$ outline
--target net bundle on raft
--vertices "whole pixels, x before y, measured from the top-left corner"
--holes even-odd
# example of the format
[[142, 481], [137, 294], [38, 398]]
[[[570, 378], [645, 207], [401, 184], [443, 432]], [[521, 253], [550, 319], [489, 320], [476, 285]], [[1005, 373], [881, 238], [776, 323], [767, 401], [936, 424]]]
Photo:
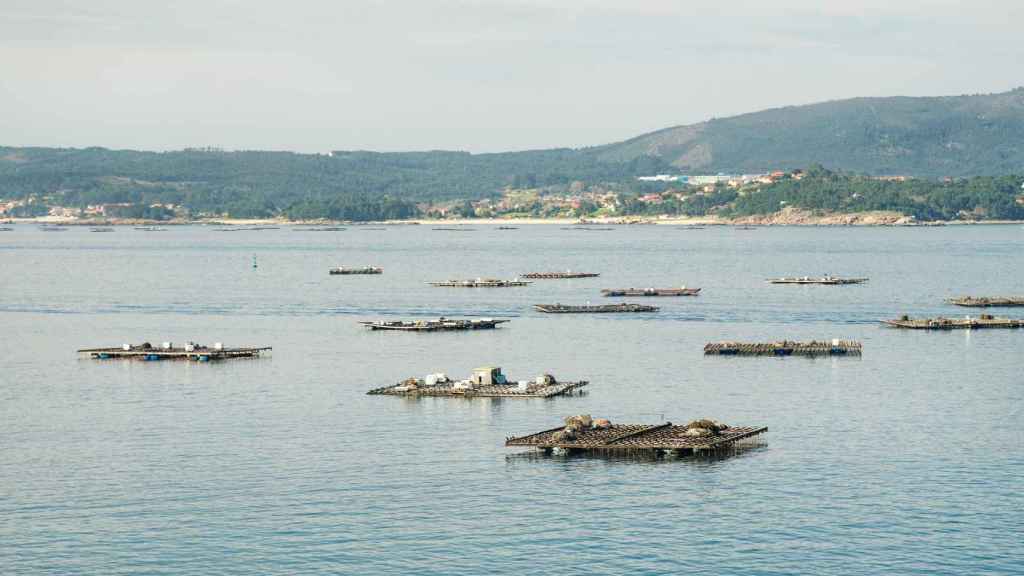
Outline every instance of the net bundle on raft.
[[704, 355], [768, 356], [816, 356], [845, 355], [860, 356], [862, 352], [862, 343], [855, 341], [834, 339], [830, 341], [811, 341], [807, 342], [785, 341], [759, 343], [729, 342], [707, 343], [704, 348]]
[[1000, 318], [987, 314], [983, 314], [976, 318], [969, 317], [961, 319], [954, 319], [941, 317], [935, 318], [913, 319], [906, 315], [894, 320], [883, 320], [883, 324], [896, 328], [926, 330], [980, 329], [993, 328], [1005, 328], [1009, 329], [1024, 328], [1024, 320], [1018, 319]]
[[190, 360], [202, 362], [238, 358], [253, 358], [273, 349], [269, 347], [226, 347], [221, 343], [216, 343], [212, 347], [190, 342], [182, 347], [176, 347], [170, 342], [164, 342], [160, 347], [156, 347], [147, 342], [137, 345], [124, 344], [120, 347], [80, 349], [76, 352], [83, 354], [87, 354], [94, 359], [129, 359], [150, 361], [167, 360]]
[[627, 452], [645, 452], [650, 453], [669, 452], [681, 455], [716, 451], [735, 447], [744, 441], [767, 432], [767, 427], [733, 427], [708, 419], [695, 420], [685, 425], [675, 425], [670, 422], [655, 425], [635, 424], [612, 424], [610, 420], [601, 418], [593, 419], [589, 414], [566, 417], [565, 425], [520, 437], [506, 437], [506, 447], [530, 447], [549, 452], [557, 449], [566, 452], [620, 453]]
[[544, 374], [532, 380], [516, 381], [508, 381], [499, 367], [483, 367], [475, 369], [469, 378], [462, 380], [451, 380], [444, 373], [431, 374], [422, 379], [416, 378], [409, 378], [397, 384], [369, 390], [367, 395], [382, 395], [424, 397], [461, 397], [470, 398], [491, 397], [514, 398], [547, 398], [571, 394], [588, 385], [588, 381], [559, 382], [551, 374]]

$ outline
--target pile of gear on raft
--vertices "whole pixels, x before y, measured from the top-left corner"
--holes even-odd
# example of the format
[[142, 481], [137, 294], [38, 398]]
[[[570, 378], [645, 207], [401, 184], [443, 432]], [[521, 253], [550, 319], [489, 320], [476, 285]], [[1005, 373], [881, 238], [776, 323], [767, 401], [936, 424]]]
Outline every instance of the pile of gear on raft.
[[[601, 418], [594, 419], [589, 415], [566, 416], [565, 421], [566, 426], [552, 436], [555, 442], [566, 442], [576, 440], [581, 432], [587, 430], [598, 430], [611, 428], [612, 424], [609, 419]], [[689, 436], [718, 436], [723, 431], [730, 427], [726, 424], [710, 419], [699, 419], [686, 424], [684, 435]]]

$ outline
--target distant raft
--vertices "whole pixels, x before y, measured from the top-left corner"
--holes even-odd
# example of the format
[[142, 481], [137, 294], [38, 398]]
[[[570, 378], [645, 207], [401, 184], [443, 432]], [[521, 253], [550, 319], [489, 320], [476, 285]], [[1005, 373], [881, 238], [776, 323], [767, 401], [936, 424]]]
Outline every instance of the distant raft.
[[841, 355], [860, 356], [862, 352], [862, 343], [855, 341], [833, 339], [829, 341], [813, 341], [807, 342], [785, 341], [762, 343], [725, 342], [705, 344], [704, 355], [773, 356], [820, 356]]
[[599, 305], [566, 305], [555, 303], [557, 304], [538, 304], [534, 305], [535, 309], [541, 312], [548, 313], [624, 313], [647, 312], [656, 312], [660, 309], [655, 306], [628, 303]]
[[383, 269], [378, 267], [366, 266], [367, 267], [355, 268], [337, 267], [329, 270], [329, 275], [375, 275], [383, 273]]
[[372, 330], [406, 331], [415, 332], [456, 331], [490, 329], [497, 328], [500, 324], [509, 322], [509, 320], [488, 318], [472, 319], [453, 319], [442, 317], [435, 320], [389, 321], [360, 321], [359, 323]]
[[506, 280], [486, 278], [476, 278], [478, 279], [456, 280], [450, 280], [438, 282], [428, 282], [428, 284], [438, 287], [461, 287], [474, 288], [483, 287], [487, 288], [496, 287], [506, 287], [527, 286], [533, 282], [516, 279], [512, 280]]
[[947, 300], [948, 303], [965, 307], [1019, 307], [1024, 306], [1024, 296], [1020, 297], [975, 297], [967, 296]]
[[587, 385], [588, 381], [559, 382], [550, 374], [542, 375], [533, 380], [523, 381], [508, 381], [499, 367], [483, 367], [475, 369], [470, 377], [464, 380], [454, 381], [442, 373], [427, 375], [424, 379], [410, 378], [395, 385], [373, 389], [366, 393], [369, 395], [468, 397], [545, 398], [570, 394]]
[[739, 427], [729, 426], [713, 420], [700, 419], [681, 426], [667, 422], [656, 425], [634, 424], [612, 424], [607, 418], [592, 419], [588, 414], [565, 418], [566, 425], [519, 437], [506, 437], [505, 447], [531, 447], [549, 453], [555, 450], [570, 453], [589, 452], [593, 453], [666, 452], [678, 455], [690, 455], [735, 447], [741, 442], [767, 432], [767, 427]]
[[190, 342], [183, 347], [174, 347], [171, 342], [165, 342], [159, 347], [154, 347], [149, 342], [138, 345], [123, 344], [120, 348], [103, 348], [81, 349], [77, 352], [81, 354], [87, 354], [94, 359], [130, 359], [150, 361], [165, 360], [189, 360], [202, 362], [236, 358], [249, 358], [256, 357], [267, 351], [271, 351], [272, 347], [254, 347], [232, 348], [224, 347], [222, 343], [217, 343], [210, 347]]
[[619, 297], [640, 296], [644, 297], [677, 296], [698, 296], [702, 288], [688, 288], [684, 286], [680, 288], [636, 288], [614, 289], [602, 289], [602, 294], [607, 297]]
[[774, 284], [808, 284], [831, 285], [845, 285], [865, 283], [870, 279], [866, 278], [844, 278], [828, 276], [820, 277], [812, 277], [804, 276], [802, 277], [787, 277], [768, 279], [768, 282]]
[[907, 314], [895, 320], [883, 320], [882, 322], [889, 326], [906, 329], [933, 330], [998, 328], [1024, 328], [1024, 320], [1004, 318], [998, 318], [987, 314], [983, 314], [976, 318], [951, 319], [942, 317], [927, 319], [911, 319]]
[[589, 278], [601, 276], [597, 273], [575, 272], [568, 271], [564, 272], [535, 272], [524, 274], [520, 277], [530, 279], [566, 279]]

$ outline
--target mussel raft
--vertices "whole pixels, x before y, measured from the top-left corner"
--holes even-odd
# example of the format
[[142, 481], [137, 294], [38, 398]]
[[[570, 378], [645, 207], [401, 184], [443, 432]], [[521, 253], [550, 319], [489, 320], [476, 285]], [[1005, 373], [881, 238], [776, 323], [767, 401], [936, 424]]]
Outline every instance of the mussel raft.
[[655, 306], [627, 303], [622, 303], [618, 304], [594, 305], [534, 304], [535, 309], [541, 312], [548, 313], [625, 313], [648, 312], [655, 312], [660, 309]]
[[531, 381], [509, 382], [499, 367], [483, 367], [475, 369], [470, 377], [464, 380], [454, 381], [442, 373], [427, 375], [424, 379], [410, 378], [395, 385], [372, 389], [366, 393], [369, 395], [468, 397], [546, 398], [570, 394], [587, 385], [588, 381], [558, 382], [551, 374], [544, 374]]
[[488, 318], [472, 319], [453, 319], [442, 317], [435, 320], [389, 321], [360, 321], [359, 323], [372, 330], [411, 331], [418, 332], [450, 331], [494, 329], [500, 324], [509, 322], [509, 320]]
[[527, 286], [533, 282], [516, 279], [514, 280], [505, 280], [485, 278], [476, 278], [478, 279], [458, 280], [451, 280], [439, 282], [428, 282], [428, 284], [438, 287], [467, 287], [471, 288], [484, 287], [504, 287]]
[[735, 355], [758, 356], [818, 356], [843, 355], [860, 356], [862, 352], [862, 346], [860, 342], [834, 339], [830, 341], [813, 341], [807, 342], [785, 341], [762, 343], [725, 342], [705, 344], [704, 355]]
[[149, 342], [138, 345], [123, 344], [120, 348], [104, 348], [82, 349], [76, 351], [81, 354], [86, 354], [95, 359], [132, 359], [149, 361], [166, 360], [190, 360], [202, 362], [235, 358], [249, 358], [256, 357], [266, 351], [271, 351], [272, 347], [257, 347], [227, 348], [218, 342], [211, 347], [189, 342], [183, 347], [174, 347], [172, 343], [166, 341], [159, 347], [154, 347]]
[[565, 425], [520, 437], [506, 437], [505, 447], [530, 447], [542, 450], [547, 453], [557, 450], [568, 453], [589, 452], [595, 453], [664, 452], [685, 455], [714, 451], [735, 447], [741, 442], [767, 432], [767, 427], [734, 427], [725, 425], [713, 420], [696, 420], [680, 427], [669, 422], [658, 425], [630, 424], [612, 424], [608, 419], [592, 419], [588, 414], [565, 418]]
[[868, 278], [842, 278], [829, 276], [819, 277], [811, 277], [805, 276], [803, 277], [787, 277], [768, 279], [767, 281], [772, 284], [808, 284], [831, 285], [846, 285], [863, 283], [868, 281]]
[[948, 299], [947, 302], [958, 306], [969, 307], [1019, 307], [1024, 306], [1024, 297], [967, 297]]
[[368, 266], [367, 267], [357, 268], [336, 267], [329, 270], [329, 275], [369, 275], [382, 274], [383, 268]]
[[889, 326], [906, 329], [937, 330], [994, 328], [1024, 328], [1024, 320], [1004, 318], [998, 318], [987, 314], [983, 314], [976, 318], [953, 319], [941, 317], [929, 319], [911, 319], [907, 314], [896, 320], [882, 320], [883, 323]]
[[607, 297], [618, 297], [641, 296], [645, 297], [668, 296], [698, 296], [702, 288], [687, 288], [684, 286], [680, 288], [640, 288], [612, 289], [602, 289], [602, 294]]
[[522, 278], [533, 279], [567, 279], [590, 278], [601, 276], [597, 273], [573, 272], [568, 271], [564, 272], [534, 272], [521, 275]]

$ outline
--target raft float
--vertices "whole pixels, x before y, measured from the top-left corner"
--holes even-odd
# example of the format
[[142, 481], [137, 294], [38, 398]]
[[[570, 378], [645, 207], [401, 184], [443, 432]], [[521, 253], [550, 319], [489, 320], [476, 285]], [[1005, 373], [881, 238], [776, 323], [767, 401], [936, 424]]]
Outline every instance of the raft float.
[[535, 309], [541, 312], [548, 313], [623, 313], [646, 312], [655, 312], [660, 309], [655, 306], [627, 303], [619, 304], [597, 305], [574, 305], [552, 304], [538, 304], [534, 305]]
[[637, 288], [615, 289], [604, 289], [601, 291], [604, 296], [609, 297], [640, 296], [646, 297], [667, 296], [698, 296], [702, 288], [687, 288], [684, 286], [680, 288]]
[[472, 319], [451, 319], [442, 317], [435, 320], [393, 321], [360, 321], [359, 323], [372, 330], [411, 331], [418, 332], [453, 331], [488, 329], [494, 329], [500, 324], [509, 322], [509, 320], [488, 318]]
[[935, 330], [968, 329], [995, 328], [1024, 328], [1024, 320], [1004, 318], [998, 318], [987, 314], [983, 314], [976, 318], [952, 319], [941, 317], [929, 319], [911, 319], [907, 314], [896, 320], [883, 320], [882, 322], [889, 326], [906, 329]]
[[1019, 307], [1024, 306], [1024, 297], [974, 297], [969, 296], [957, 298], [948, 299], [947, 303], [965, 307]]
[[678, 455], [692, 455], [737, 447], [741, 442], [767, 432], [767, 427], [731, 427], [712, 420], [696, 420], [686, 425], [674, 425], [670, 422], [658, 425], [630, 424], [612, 424], [608, 419], [592, 419], [588, 414], [565, 418], [565, 425], [525, 436], [506, 438], [505, 447], [531, 447], [550, 453], [556, 450], [565, 453], [668, 453]]
[[437, 282], [428, 282], [428, 284], [438, 287], [467, 287], [471, 288], [484, 287], [504, 287], [527, 286], [533, 282], [516, 279], [512, 280], [505, 280], [485, 278], [476, 278], [478, 279], [460, 280], [452, 280]]
[[865, 283], [870, 279], [866, 278], [842, 278], [829, 276], [819, 277], [811, 277], [805, 276], [803, 277], [787, 277], [768, 279], [768, 282], [774, 284], [808, 284], [831, 285], [844, 285]]
[[371, 275], [382, 274], [383, 268], [368, 266], [367, 267], [357, 268], [336, 267], [329, 270], [329, 275]]
[[597, 277], [601, 275], [598, 273], [590, 273], [565, 271], [567, 272], [536, 272], [524, 274], [520, 277], [530, 279], [565, 279], [588, 278]]
[[788, 356], [792, 355], [805, 356], [852, 355], [860, 356], [862, 352], [862, 343], [855, 341], [834, 339], [830, 341], [813, 341], [807, 342], [785, 341], [762, 343], [725, 342], [705, 344], [704, 355], [780, 356]]
[[484, 367], [475, 369], [470, 377], [464, 380], [454, 381], [441, 373], [427, 375], [424, 379], [410, 378], [395, 385], [373, 389], [366, 393], [369, 395], [468, 397], [546, 398], [570, 394], [587, 385], [588, 381], [566, 382], [559, 382], [549, 374], [544, 374], [531, 381], [509, 382], [499, 367]]
[[159, 347], [155, 347], [147, 342], [140, 345], [125, 344], [118, 348], [104, 348], [82, 349], [76, 351], [81, 354], [87, 354], [94, 359], [130, 359], [151, 361], [166, 360], [190, 360], [202, 362], [236, 358], [248, 358], [257, 357], [266, 351], [271, 351], [272, 347], [225, 348], [222, 343], [217, 343], [210, 347], [190, 342], [183, 347], [174, 347], [171, 342], [165, 342]]

